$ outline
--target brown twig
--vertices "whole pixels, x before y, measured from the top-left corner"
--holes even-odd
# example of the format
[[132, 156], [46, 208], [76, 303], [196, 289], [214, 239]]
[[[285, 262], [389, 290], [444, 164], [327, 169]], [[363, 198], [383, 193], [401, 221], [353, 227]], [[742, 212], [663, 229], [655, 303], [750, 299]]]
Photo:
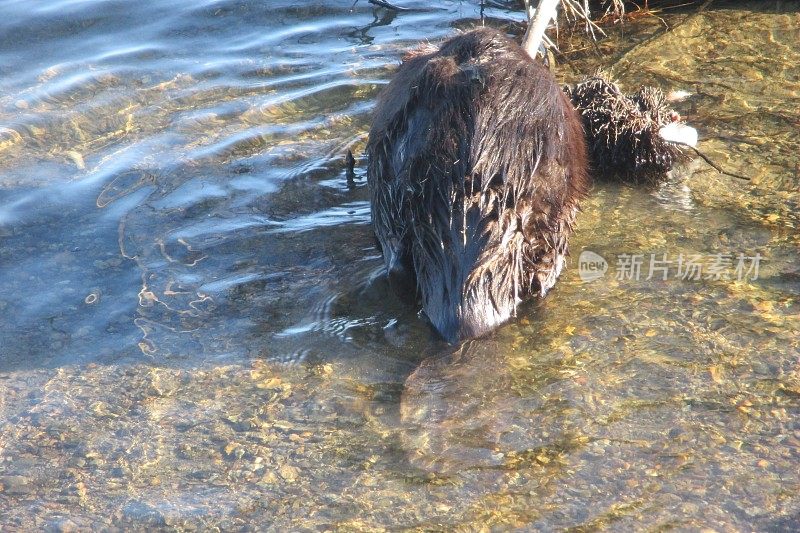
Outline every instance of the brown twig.
[[355, 159], [351, 150], [349, 148], [345, 157], [346, 171], [346, 177], [347, 183], [349, 188], [355, 187], [355, 174], [354, 170], [355, 164]]
[[720, 173], [728, 176], [744, 180], [749, 181], [752, 179], [748, 177], [726, 171], [719, 166], [715, 163], [708, 157], [695, 147], [687, 145], [683, 145], [690, 148], [708, 164]]

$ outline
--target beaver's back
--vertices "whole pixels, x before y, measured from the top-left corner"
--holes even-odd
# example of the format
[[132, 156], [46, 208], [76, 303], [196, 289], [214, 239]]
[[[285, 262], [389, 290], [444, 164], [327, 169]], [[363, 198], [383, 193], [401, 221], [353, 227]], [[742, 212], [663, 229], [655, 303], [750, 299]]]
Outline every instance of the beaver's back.
[[508, 319], [515, 311], [517, 303], [532, 293], [543, 295], [554, 283], [563, 266], [567, 249], [567, 241], [580, 199], [588, 189], [586, 149], [580, 118], [547, 69], [530, 59], [521, 47], [494, 30], [478, 29], [449, 39], [437, 51], [423, 50], [410, 54], [379, 99], [367, 147], [373, 222], [390, 275], [397, 281], [415, 280], [426, 313], [439, 332], [449, 341], [481, 335]]

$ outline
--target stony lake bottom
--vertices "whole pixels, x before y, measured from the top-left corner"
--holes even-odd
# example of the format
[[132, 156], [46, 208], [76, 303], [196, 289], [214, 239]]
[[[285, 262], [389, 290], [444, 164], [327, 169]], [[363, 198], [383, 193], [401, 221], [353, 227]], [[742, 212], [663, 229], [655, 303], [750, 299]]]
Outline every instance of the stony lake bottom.
[[[173, 530], [500, 530], [504, 529], [790, 531], [800, 526], [800, 6], [795, 2], [715, 2], [634, 18], [595, 46], [563, 27], [557, 76], [567, 84], [603, 68], [630, 91], [642, 84], [691, 93], [677, 108], [700, 133], [700, 149], [729, 170], [751, 177], [749, 183], [719, 174], [697, 157], [676, 170], [654, 190], [598, 180], [578, 219], [569, 267], [548, 297], [523, 307], [516, 320], [489, 337], [448, 348], [387, 286], [371, 229], [364, 161], [359, 160], [353, 186], [345, 178], [344, 153], [351, 148], [360, 159], [375, 99], [407, 49], [483, 23], [520, 34], [522, 11], [487, 7], [482, 18], [478, 1], [402, 2], [411, 11], [395, 12], [353, 0], [102, 1], [33, 0], [0, 3], [0, 526], [4, 530], [168, 529]], [[706, 265], [730, 258], [721, 275], [681, 276], [676, 261], [690, 256]], [[576, 262], [586, 250], [608, 261], [606, 276], [586, 282]], [[642, 257], [642, 276], [617, 275], [623, 257]], [[667, 261], [664, 275], [647, 276], [651, 258]], [[738, 258], [751, 258], [746, 271], [737, 271]]]

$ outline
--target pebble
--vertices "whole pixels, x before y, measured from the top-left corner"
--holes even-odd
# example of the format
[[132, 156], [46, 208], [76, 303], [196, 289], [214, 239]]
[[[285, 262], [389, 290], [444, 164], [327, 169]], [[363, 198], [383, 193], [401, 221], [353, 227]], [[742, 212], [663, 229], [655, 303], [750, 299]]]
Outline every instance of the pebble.
[[59, 533], [74, 533], [79, 531], [79, 528], [74, 522], [67, 518], [59, 518], [61, 519], [56, 519], [47, 524], [44, 530], [48, 532]]
[[71, 150], [64, 152], [65, 156], [71, 160], [76, 166], [80, 170], [85, 170], [85, 163], [82, 155], [75, 151]]
[[10, 494], [26, 494], [32, 491], [32, 483], [30, 478], [19, 475], [10, 475], [6, 476], [0, 477], [0, 485], [5, 493]]
[[297, 478], [299, 474], [298, 469], [289, 465], [284, 465], [279, 469], [279, 474], [286, 482], [290, 483], [294, 482]]
[[124, 519], [133, 523], [138, 526], [153, 528], [162, 528], [167, 526], [166, 521], [162, 513], [153, 507], [142, 502], [132, 502], [124, 507], [123, 512]]

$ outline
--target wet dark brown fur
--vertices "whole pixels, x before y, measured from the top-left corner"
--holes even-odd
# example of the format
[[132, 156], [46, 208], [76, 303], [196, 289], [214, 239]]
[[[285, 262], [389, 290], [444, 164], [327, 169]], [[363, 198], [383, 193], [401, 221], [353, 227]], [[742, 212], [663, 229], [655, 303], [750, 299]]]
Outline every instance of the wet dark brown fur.
[[661, 138], [658, 132], [663, 127], [679, 119], [679, 115], [669, 107], [664, 95], [659, 89], [644, 86], [632, 95], [625, 95], [616, 84], [602, 76], [598, 75], [566, 90], [574, 106], [582, 116], [594, 175], [600, 177], [638, 183], [656, 184], [664, 180], [674, 164], [685, 158], [679, 146]]
[[553, 286], [565, 263], [569, 238], [580, 200], [589, 188], [586, 147], [580, 118], [548, 70], [531, 59], [521, 47], [495, 30], [479, 29], [450, 38], [437, 49], [426, 48], [408, 55], [379, 99], [367, 147], [373, 223], [393, 285], [400, 292], [419, 295], [428, 318], [443, 337], [451, 342], [484, 334], [514, 316], [518, 303], [532, 295], [543, 295]]

